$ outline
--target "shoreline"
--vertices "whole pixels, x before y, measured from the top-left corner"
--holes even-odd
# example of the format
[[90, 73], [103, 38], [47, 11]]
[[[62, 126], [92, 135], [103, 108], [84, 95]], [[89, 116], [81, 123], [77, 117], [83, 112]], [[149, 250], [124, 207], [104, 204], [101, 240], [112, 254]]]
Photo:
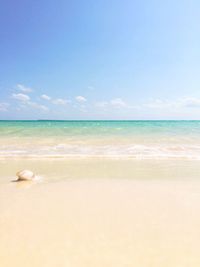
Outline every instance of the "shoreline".
[[60, 181], [64, 180], [77, 179], [118, 179], [141, 180], [199, 180], [200, 174], [200, 168], [199, 161], [191, 160], [168, 160], [164, 159], [158, 160], [145, 160], [109, 158], [98, 158], [92, 157], [90, 158], [86, 158], [48, 159], [44, 158], [40, 159], [26, 158], [16, 158], [0, 160], [0, 185], [8, 183], [15, 178], [15, 174], [19, 171], [25, 169], [29, 169], [35, 173], [36, 175], [43, 176], [46, 182]]

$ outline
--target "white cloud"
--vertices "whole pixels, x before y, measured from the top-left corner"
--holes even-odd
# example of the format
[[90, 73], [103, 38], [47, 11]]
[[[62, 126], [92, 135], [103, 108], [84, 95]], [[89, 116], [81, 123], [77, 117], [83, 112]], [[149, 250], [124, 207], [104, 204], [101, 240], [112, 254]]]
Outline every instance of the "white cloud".
[[41, 95], [41, 97], [42, 99], [50, 101], [51, 99], [51, 97], [45, 94]]
[[71, 101], [68, 100], [59, 98], [52, 101], [52, 103], [56, 105], [65, 105]]
[[35, 109], [38, 109], [42, 111], [46, 111], [45, 112], [49, 110], [48, 107], [47, 107], [43, 105], [37, 104], [39, 103], [29, 101], [28, 103], [27, 101], [27, 105]]
[[126, 103], [120, 98], [115, 98], [109, 101], [104, 101], [96, 102], [95, 105], [96, 107], [101, 108], [113, 107], [118, 108], [131, 108], [131, 106], [130, 106]]
[[48, 107], [47, 107], [43, 105], [41, 105], [35, 102], [29, 101], [25, 102], [20, 102], [20, 104], [18, 108], [17, 106], [17, 110], [28, 109], [26, 108], [31, 109], [29, 108], [39, 110], [43, 112], [43, 111], [46, 112], [49, 110]]
[[33, 91], [34, 90], [21, 84], [17, 84], [18, 91], [19, 89], [20, 91], [25, 93], [29, 93]]
[[81, 96], [76, 96], [76, 98], [75, 99], [79, 102], [86, 102], [87, 100], [85, 97]]
[[53, 104], [58, 105], [65, 105], [70, 102], [69, 100], [60, 98], [54, 99], [53, 99], [49, 96], [45, 94], [44, 94], [40, 96], [42, 99], [49, 101]]
[[200, 98], [190, 97], [183, 97], [176, 100], [170, 100], [172, 101], [167, 100], [157, 99], [153, 99], [149, 102], [142, 105], [144, 107], [155, 109], [175, 109], [192, 108], [200, 108]]
[[66, 99], [59, 98], [55, 99], [53, 99], [49, 96], [45, 94], [44, 94], [40, 96], [40, 98], [51, 102], [52, 104], [59, 105], [65, 105], [69, 103], [70, 103], [70, 101]]
[[124, 101], [120, 98], [116, 98], [109, 101], [104, 101], [96, 102], [95, 105], [98, 108], [111, 108], [109, 107], [135, 109], [141, 110], [145, 108], [152, 109], [162, 109], [169, 110], [173, 109], [180, 110], [184, 108], [200, 108], [200, 98], [190, 97], [183, 97], [178, 99], [173, 100], [159, 99], [150, 99], [147, 103], [135, 105], [129, 105]]
[[185, 97], [183, 98], [179, 101], [179, 105], [184, 107], [199, 108], [200, 108], [200, 98], [189, 97]]
[[167, 100], [156, 99], [152, 99], [147, 103], [142, 106], [149, 108], [164, 108], [169, 107], [174, 105], [174, 102], [167, 101]]
[[32, 101], [31, 100], [29, 96], [25, 94], [20, 93], [18, 94], [12, 94], [12, 98], [18, 100], [20, 103], [20, 107], [23, 108], [28, 108], [26, 107], [30, 108], [37, 109], [41, 111], [47, 111], [49, 110], [48, 107], [44, 106]]
[[8, 111], [9, 104], [7, 103], [3, 103], [5, 102], [1, 103], [0, 104], [0, 111], [4, 111], [2, 112]]
[[116, 99], [112, 99], [110, 102], [111, 105], [115, 107], [127, 107], [127, 104], [120, 98], [114, 98]]
[[12, 94], [12, 98], [16, 99], [17, 100], [25, 102], [30, 100], [30, 97], [28, 95], [19, 93], [20, 94]]

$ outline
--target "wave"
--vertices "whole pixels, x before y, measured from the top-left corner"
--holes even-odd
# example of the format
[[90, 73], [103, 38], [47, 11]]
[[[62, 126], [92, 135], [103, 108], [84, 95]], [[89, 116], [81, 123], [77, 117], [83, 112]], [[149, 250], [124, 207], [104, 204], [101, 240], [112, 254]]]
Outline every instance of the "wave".
[[185, 144], [173, 145], [146, 145], [140, 144], [118, 145], [80, 145], [72, 144], [43, 145], [40, 144], [39, 146], [35, 145], [31, 146], [31, 145], [22, 146], [18, 145], [0, 146], [0, 158], [22, 157], [35, 158], [56, 158], [79, 157], [95, 157], [118, 158], [148, 159], [189, 159], [200, 160], [200, 145], [189, 145]]

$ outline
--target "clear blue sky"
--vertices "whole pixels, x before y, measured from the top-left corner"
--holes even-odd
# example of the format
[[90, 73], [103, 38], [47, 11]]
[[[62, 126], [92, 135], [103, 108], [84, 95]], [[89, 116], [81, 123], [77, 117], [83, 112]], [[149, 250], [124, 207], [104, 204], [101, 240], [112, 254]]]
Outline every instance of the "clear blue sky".
[[0, 119], [165, 119], [200, 119], [200, 2], [196, 0], [171, 0], [167, 1], [153, 0], [75, 0], [71, 1], [65, 0], [25, 0], [1, 0], [0, 5]]

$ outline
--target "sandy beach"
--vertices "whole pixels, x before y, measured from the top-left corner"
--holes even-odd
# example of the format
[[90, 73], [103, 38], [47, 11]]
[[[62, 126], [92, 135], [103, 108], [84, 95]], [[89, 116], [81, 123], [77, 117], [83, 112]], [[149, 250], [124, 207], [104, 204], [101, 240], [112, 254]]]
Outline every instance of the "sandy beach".
[[[44, 170], [55, 170], [54, 177], [47, 172], [42, 181], [38, 183], [15, 183], [11, 182], [14, 170], [24, 164], [24, 160], [14, 160], [1, 162], [2, 177], [0, 189], [0, 265], [6, 267], [17, 266], [25, 267], [48, 266], [92, 267], [129, 266], [148, 267], [152, 266], [156, 267], [199, 266], [200, 262], [199, 250], [200, 242], [200, 217], [199, 213], [200, 201], [200, 183], [197, 178], [198, 174], [197, 161], [196, 166], [197, 173], [192, 177], [181, 179], [180, 167], [176, 162], [176, 168], [169, 168], [174, 163], [169, 163], [168, 170], [169, 179], [167, 179], [167, 167], [163, 171], [164, 162], [159, 165], [155, 161], [141, 166], [141, 162], [131, 161], [80, 160], [60, 161], [51, 163], [47, 161], [26, 161], [26, 165], [33, 169], [37, 166], [39, 171], [44, 174]], [[184, 165], [189, 173], [185, 173], [191, 176], [195, 161]], [[174, 177], [170, 179], [172, 172]]]
[[0, 267], [200, 267], [200, 61], [200, 1], [167, 1], [151, 0], [137, 1], [127, 0], [123, 1], [91, 0], [59, 1], [47, 0], [31, 1], [1, 0], [0, 6]]
[[[5, 267], [67, 267], [123, 267], [127, 266], [136, 267], [200, 267], [199, 249], [200, 245], [200, 217], [199, 213], [200, 201], [200, 167], [199, 163], [200, 147], [200, 122], [164, 122], [144, 121], [129, 122], [123, 121], [109, 122], [105, 121], [65, 122], [49, 121], [43, 122], [31, 121], [5, 122], [0, 123], [1, 130], [0, 135], [0, 266]], [[17, 172], [25, 169], [29, 170], [41, 178], [33, 182], [15, 182]]]

